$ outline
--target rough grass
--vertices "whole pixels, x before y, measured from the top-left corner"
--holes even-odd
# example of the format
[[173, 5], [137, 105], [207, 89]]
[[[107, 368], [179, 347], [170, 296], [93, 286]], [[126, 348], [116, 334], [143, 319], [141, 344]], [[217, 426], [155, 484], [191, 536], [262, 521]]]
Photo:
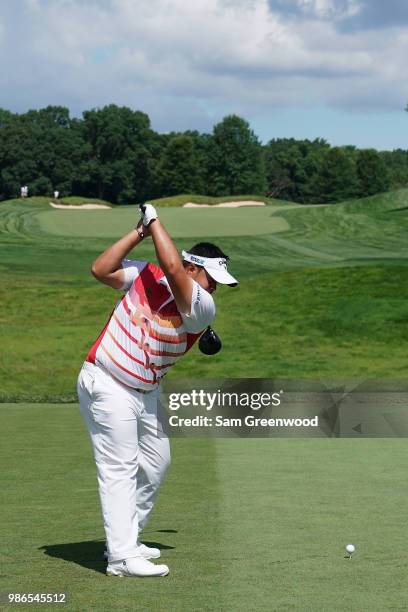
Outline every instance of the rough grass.
[[200, 204], [208, 204], [212, 205], [224, 202], [254, 201], [263, 202], [266, 204], [271, 204], [278, 201], [276, 200], [272, 200], [264, 196], [250, 195], [225, 196], [217, 197], [213, 197], [204, 195], [190, 194], [182, 194], [180, 195], [156, 199], [150, 201], [154, 206], [165, 207], [179, 207], [189, 202]]
[[[196, 241], [212, 237], [210, 233], [214, 223], [222, 235], [216, 240], [231, 257], [231, 270], [242, 281], [237, 289], [219, 287], [216, 296], [218, 311], [214, 326], [223, 339], [223, 351], [211, 358], [202, 356], [195, 347], [168, 376], [186, 376], [194, 365], [195, 374], [202, 376], [312, 378], [331, 377], [403, 378], [408, 365], [404, 341], [407, 335], [407, 244], [408, 216], [403, 213], [406, 190], [390, 195], [372, 198], [365, 201], [318, 208], [286, 208], [275, 213], [270, 209], [162, 211], [179, 248], [187, 248]], [[41, 203], [20, 202], [0, 208], [0, 292], [3, 306], [0, 318], [3, 351], [0, 356], [0, 400], [66, 401], [75, 399], [75, 379], [81, 363], [91, 343], [96, 337], [120, 294], [96, 282], [89, 272], [93, 259], [115, 238], [106, 220], [109, 238], [79, 236], [84, 227], [84, 213], [49, 211], [61, 225], [68, 217], [72, 226], [72, 236], [46, 234], [38, 221], [44, 210]], [[255, 214], [270, 215], [257, 224], [263, 229], [279, 215], [290, 228], [277, 234], [248, 235]], [[128, 217], [129, 226], [133, 212], [122, 207], [116, 210], [88, 213], [97, 219]], [[152, 244], [146, 241], [133, 256], [143, 259], [155, 260]], [[225, 229], [227, 222], [219, 223], [219, 213], [230, 217], [230, 227]], [[227, 235], [231, 228], [242, 236]], [[201, 235], [192, 235], [199, 227]]]
[[[216, 204], [224, 202], [255, 201], [263, 202], [266, 204], [280, 204], [279, 200], [257, 195], [243, 195], [215, 197], [203, 195], [191, 194], [181, 194], [181, 195], [166, 197], [148, 201], [158, 207], [178, 207], [190, 202], [206, 204]], [[34, 196], [27, 198], [17, 198], [0, 201], [0, 204], [6, 204], [14, 202], [29, 203], [36, 204], [53, 202], [72, 205], [79, 205], [85, 203], [94, 203], [103, 204], [117, 208], [125, 207], [129, 205], [136, 205], [133, 201], [125, 205], [116, 205], [106, 200], [79, 196], [71, 196], [61, 197], [55, 200], [53, 196]], [[296, 205], [290, 202], [285, 202], [285, 205]]]
[[52, 198], [44, 196], [35, 196], [27, 198], [15, 198], [7, 200], [0, 200], [0, 206], [16, 205], [21, 205], [26, 207], [32, 205], [42, 205], [49, 204]]
[[111, 202], [101, 199], [95, 198], [91, 198], [79, 196], [68, 196], [66, 197], [58, 198], [58, 201], [51, 197], [50, 201], [57, 203], [69, 205], [79, 205], [89, 203], [101, 204], [106, 205], [111, 207], [114, 206]]
[[[223, 340], [223, 349], [217, 356], [205, 357], [195, 347], [170, 373], [168, 378], [193, 375], [200, 377], [253, 377], [312, 378], [337, 377], [346, 379], [356, 377], [391, 379], [404, 378], [408, 365], [405, 342], [408, 338], [408, 271], [403, 267], [388, 268], [379, 266], [368, 269], [361, 267], [292, 271], [264, 274], [251, 278], [239, 275], [243, 282], [236, 290], [221, 288], [217, 297], [218, 315], [213, 325]], [[57, 275], [16, 274], [10, 283], [10, 275], [0, 274], [2, 309], [0, 313], [0, 327], [3, 348], [0, 358], [1, 388], [0, 399], [9, 401], [30, 400], [76, 401], [75, 380], [87, 351], [101, 329], [120, 294], [96, 283], [89, 274], [85, 259], [90, 263], [91, 257], [84, 253], [83, 277], [64, 274], [63, 280]], [[59, 266], [64, 266], [63, 258], [70, 256], [66, 251]]]
[[79, 205], [87, 203], [92, 203], [103, 204], [112, 207], [114, 205], [108, 201], [96, 198], [91, 198], [80, 196], [73, 196], [61, 197], [56, 200], [53, 196], [35, 196], [27, 198], [15, 198], [13, 199], [0, 201], [0, 205], [18, 204], [29, 205], [40, 205], [45, 204], [49, 205], [50, 201], [61, 204], [74, 205]]

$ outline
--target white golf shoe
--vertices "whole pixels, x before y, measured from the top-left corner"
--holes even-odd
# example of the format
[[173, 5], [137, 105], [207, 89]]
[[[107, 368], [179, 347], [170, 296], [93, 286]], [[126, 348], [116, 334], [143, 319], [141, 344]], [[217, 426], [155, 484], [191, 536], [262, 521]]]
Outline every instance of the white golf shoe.
[[[160, 549], [152, 547], [149, 547], [141, 543], [138, 543], [139, 552], [141, 557], [145, 559], [156, 559], [160, 558], [161, 554], [161, 553]], [[104, 557], [107, 561], [108, 558], [108, 554], [106, 545], [105, 544]]]
[[139, 551], [141, 556], [145, 559], [156, 559], [160, 558], [161, 554], [161, 553], [160, 549], [152, 547], [149, 547], [141, 543], [138, 543]]
[[156, 577], [167, 576], [169, 572], [169, 569], [167, 565], [155, 565], [148, 560], [141, 557], [133, 557], [128, 559], [120, 561], [110, 562], [107, 567], [106, 573], [108, 576], [129, 577]]

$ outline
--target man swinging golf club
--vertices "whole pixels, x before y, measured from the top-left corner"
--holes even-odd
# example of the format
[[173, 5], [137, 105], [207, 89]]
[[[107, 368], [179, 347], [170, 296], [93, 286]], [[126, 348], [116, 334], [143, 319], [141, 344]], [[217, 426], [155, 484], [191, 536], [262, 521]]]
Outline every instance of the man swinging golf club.
[[[160, 558], [160, 549], [147, 547], [139, 541], [139, 535], [150, 515], [158, 489], [170, 461], [169, 441], [163, 430], [159, 391], [160, 380], [201, 335], [200, 349], [212, 355], [222, 346], [211, 328], [203, 333], [215, 317], [215, 307], [212, 295], [218, 283], [235, 286], [237, 281], [227, 270], [227, 256], [212, 243], [199, 243], [183, 254], [182, 260], [152, 205], [141, 206], [141, 219], [136, 227], [100, 255], [92, 265], [92, 273], [101, 282], [125, 292], [88, 354], [78, 379], [78, 391], [81, 412], [90, 434], [96, 464], [100, 498], [107, 542], [108, 560], [107, 574], [114, 576], [165, 576], [170, 571], [166, 565], [153, 564], [150, 560]], [[148, 236], [152, 238], [160, 268], [148, 262], [125, 260], [126, 255]]]

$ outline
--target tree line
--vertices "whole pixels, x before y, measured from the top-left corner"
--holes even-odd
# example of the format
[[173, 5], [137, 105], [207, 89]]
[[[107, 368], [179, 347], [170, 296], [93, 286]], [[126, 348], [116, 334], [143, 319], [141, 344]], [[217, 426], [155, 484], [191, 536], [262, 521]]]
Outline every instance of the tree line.
[[67, 107], [53, 106], [18, 114], [0, 108], [0, 200], [19, 196], [21, 185], [28, 185], [30, 195], [50, 195], [57, 189], [62, 196], [75, 195], [98, 198], [121, 204], [141, 202], [151, 199], [185, 193], [225, 196], [248, 194], [267, 196], [304, 203], [326, 203], [367, 196], [408, 185], [408, 151], [400, 150], [378, 152], [373, 149], [358, 149], [353, 146], [333, 147], [324, 140], [274, 139], [263, 145], [245, 120], [235, 115], [227, 116], [214, 127], [210, 135], [195, 131], [161, 134], [152, 130], [148, 114], [128, 108], [110, 105], [103, 108], [85, 111], [81, 118], [72, 118]]

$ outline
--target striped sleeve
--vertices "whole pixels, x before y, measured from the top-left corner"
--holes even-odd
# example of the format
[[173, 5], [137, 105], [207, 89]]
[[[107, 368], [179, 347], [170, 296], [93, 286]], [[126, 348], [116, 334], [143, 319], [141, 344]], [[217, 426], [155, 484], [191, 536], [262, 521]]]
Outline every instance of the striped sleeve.
[[140, 261], [127, 259], [122, 260], [122, 267], [124, 275], [124, 282], [120, 290], [128, 291], [131, 286], [133, 282], [144, 268], [147, 264], [147, 262]]

